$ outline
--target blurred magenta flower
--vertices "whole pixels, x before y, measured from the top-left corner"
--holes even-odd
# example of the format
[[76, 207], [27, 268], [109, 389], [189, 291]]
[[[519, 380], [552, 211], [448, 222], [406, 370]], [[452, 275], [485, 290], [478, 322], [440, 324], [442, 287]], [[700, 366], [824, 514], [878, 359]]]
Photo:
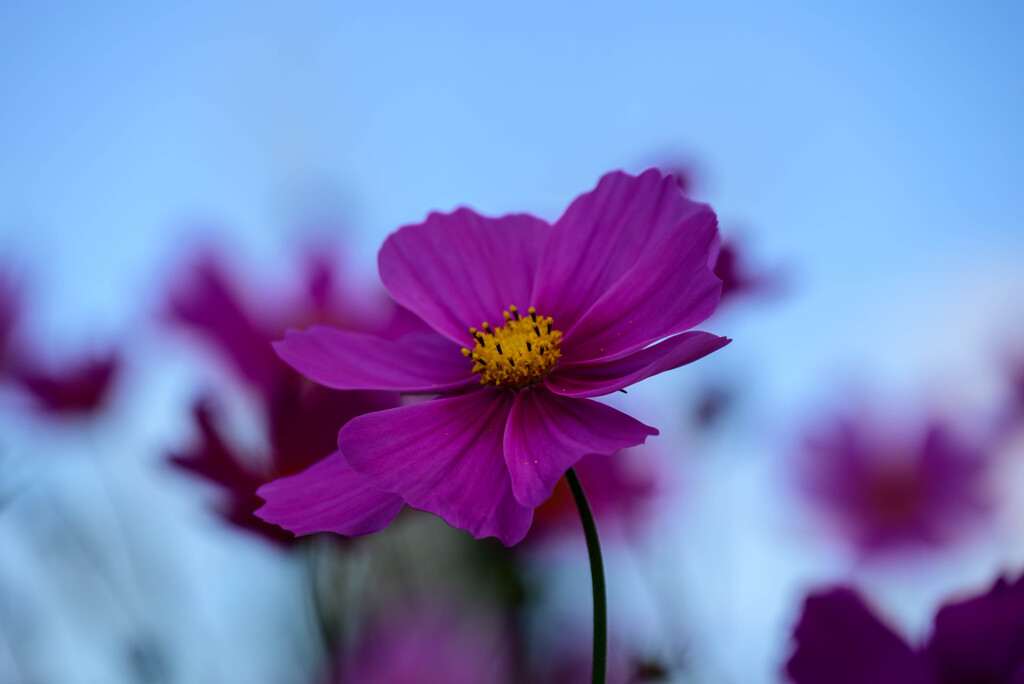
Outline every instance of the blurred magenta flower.
[[[219, 486], [225, 494], [222, 513], [229, 521], [278, 541], [291, 541], [295, 536], [252, 515], [263, 502], [256, 494], [257, 487], [273, 479], [300, 472], [336, 450], [338, 426], [365, 412], [398, 406], [398, 394], [372, 391], [337, 391], [313, 384], [284, 364], [273, 352], [271, 342], [290, 324], [302, 325], [322, 321], [391, 336], [417, 328], [391, 301], [351, 285], [340, 288], [332, 265], [320, 258], [310, 259], [299, 292], [278, 299], [276, 303], [269, 292], [259, 292], [254, 286], [243, 292], [261, 305], [251, 305], [230, 283], [224, 266], [214, 257], [206, 256], [193, 266], [182, 287], [171, 295], [172, 321], [197, 334], [209, 347], [213, 347], [238, 378], [255, 392], [263, 412], [268, 435], [268, 454], [242, 454], [233, 449], [218, 429], [210, 397], [197, 402], [193, 408], [200, 441], [188, 451], [172, 455], [172, 463]], [[347, 480], [335, 469], [331, 471], [335, 481], [326, 501], [342, 496], [355, 496], [368, 487], [362, 479], [353, 475]], [[401, 500], [392, 495], [381, 497], [390, 505], [388, 522], [401, 506]]]
[[883, 623], [853, 590], [842, 588], [816, 594], [808, 597], [794, 634], [796, 649], [786, 666], [790, 679], [797, 684], [965, 684], [979, 683], [1020, 684], [1024, 681], [1024, 581], [1023, 577], [1011, 584], [1000, 578], [987, 594], [944, 606], [937, 613], [931, 638], [923, 645], [914, 647]]
[[121, 367], [121, 356], [112, 350], [91, 356], [86, 355], [56, 364], [48, 360], [44, 360], [37, 350], [40, 346], [32, 339], [24, 328], [22, 319], [25, 310], [24, 287], [8, 267], [0, 267], [0, 381], [6, 381], [32, 400], [32, 407], [40, 413], [64, 417], [92, 415], [104, 407]]
[[89, 415], [103, 408], [121, 366], [121, 357], [112, 351], [94, 358], [80, 358], [58, 369], [44, 368], [39, 361], [30, 361], [22, 356], [16, 363], [12, 375], [21, 388], [34, 399], [35, 405], [40, 411], [56, 415]]
[[824, 511], [841, 535], [865, 553], [889, 551], [907, 547], [940, 545], [955, 538], [987, 510], [982, 487], [987, 459], [984, 450], [969, 443], [950, 427], [937, 419], [920, 426], [908, 421], [898, 426], [884, 426], [866, 417], [845, 416], [809, 438], [802, 458], [799, 462], [801, 483], [812, 502]]
[[[636, 177], [618, 171], [604, 176], [593, 191], [578, 197], [554, 226], [524, 213], [489, 219], [463, 207], [449, 214], [432, 213], [423, 223], [403, 227], [386, 240], [378, 256], [382, 282], [392, 297], [434, 329], [393, 340], [322, 326], [290, 332], [275, 347], [283, 359], [312, 380], [337, 389], [377, 389], [441, 397], [359, 417], [344, 425], [339, 435], [340, 454], [334, 456], [382, 491], [398, 494], [411, 506], [434, 513], [477, 537], [496, 536], [507, 546], [522, 540], [530, 526], [534, 508], [546, 500], [565, 471], [587, 454], [608, 454], [640, 443], [658, 431], [592, 399], [696, 360], [724, 346], [729, 339], [689, 329], [713, 313], [722, 286], [709, 267], [717, 252], [717, 221], [711, 209], [684, 197], [673, 178], [652, 169]], [[329, 466], [322, 463], [307, 473], [259, 490], [268, 502], [259, 515], [291, 530], [306, 526], [307, 517], [323, 505], [311, 496]], [[348, 511], [340, 507], [336, 520], [318, 519], [321, 530], [346, 525]]]
[[490, 621], [478, 611], [467, 613], [446, 605], [419, 605], [413, 604], [377, 617], [361, 634], [349, 656], [344, 659], [338, 681], [365, 684], [400, 684], [415, 682], [421, 684], [471, 684], [512, 682], [512, 664], [505, 637], [495, 621]]

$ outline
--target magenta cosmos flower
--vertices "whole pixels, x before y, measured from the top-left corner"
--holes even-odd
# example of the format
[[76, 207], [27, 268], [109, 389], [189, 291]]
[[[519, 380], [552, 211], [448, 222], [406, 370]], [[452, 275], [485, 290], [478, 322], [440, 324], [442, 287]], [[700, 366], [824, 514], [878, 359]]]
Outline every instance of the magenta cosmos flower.
[[586, 454], [608, 454], [641, 443], [658, 431], [594, 399], [700, 358], [727, 344], [729, 339], [689, 329], [709, 316], [718, 302], [721, 284], [710, 268], [717, 254], [717, 220], [710, 208], [685, 198], [672, 177], [652, 169], [636, 177], [618, 171], [604, 176], [594, 190], [577, 198], [554, 225], [524, 213], [489, 219], [463, 207], [449, 214], [432, 213], [423, 223], [403, 227], [386, 240], [378, 256], [382, 284], [396, 302], [421, 318], [430, 329], [392, 341], [324, 326], [289, 332], [276, 348], [282, 358], [307, 377], [335, 389], [373, 389], [439, 396], [432, 399], [358, 417], [346, 424], [338, 435], [339, 452], [301, 474], [264, 486], [258, 493], [268, 502], [257, 514], [299, 534], [326, 529], [346, 534], [372, 532], [388, 524], [403, 500], [479, 537], [495, 536], [508, 546], [522, 540], [530, 526], [534, 508], [546, 500], [563, 474]]

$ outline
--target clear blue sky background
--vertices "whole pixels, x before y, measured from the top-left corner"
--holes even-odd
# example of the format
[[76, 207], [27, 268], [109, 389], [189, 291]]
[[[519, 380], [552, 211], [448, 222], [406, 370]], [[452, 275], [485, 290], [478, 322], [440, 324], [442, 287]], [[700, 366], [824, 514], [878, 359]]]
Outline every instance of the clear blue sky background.
[[[715, 320], [713, 328], [737, 341], [696, 373], [748, 375], [758, 412], [733, 447], [769, 451], [761, 437], [786, 435], [795, 416], [855, 377], [866, 389], [923, 396], [940, 385], [979, 395], [998, 344], [1020, 316], [1024, 237], [1024, 4], [1013, 2], [750, 2], [429, 3], [181, 2], [164, 4], [9, 2], [0, 7], [0, 252], [40, 281], [38, 320], [54, 350], [129, 334], [146, 319], [184, 246], [210, 224], [245, 257], [267, 265], [291, 255], [301, 225], [323, 215], [343, 218], [355, 256], [370, 268], [382, 236], [428, 211], [469, 204], [485, 212], [534, 211], [551, 218], [608, 169], [638, 169], [680, 156], [696, 163], [696, 195], [718, 209], [724, 230], [748, 236], [756, 260], [786, 268], [790, 286], [786, 297]], [[746, 682], [768, 677], [779, 646], [766, 637], [748, 671], [732, 670]]]

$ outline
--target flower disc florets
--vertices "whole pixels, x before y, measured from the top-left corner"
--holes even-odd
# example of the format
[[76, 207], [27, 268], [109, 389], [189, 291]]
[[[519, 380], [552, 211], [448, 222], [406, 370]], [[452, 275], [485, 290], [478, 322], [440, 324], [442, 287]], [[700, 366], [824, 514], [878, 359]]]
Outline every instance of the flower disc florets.
[[515, 390], [519, 390], [538, 383], [554, 367], [561, 355], [559, 347], [562, 336], [561, 331], [553, 329], [553, 319], [539, 316], [533, 307], [529, 308], [527, 317], [521, 317], [516, 306], [510, 306], [508, 311], [504, 312], [505, 325], [493, 330], [487, 322], [482, 323], [482, 331], [470, 327], [470, 333], [477, 343], [473, 349], [463, 348], [461, 353], [475, 361], [472, 371], [481, 374], [481, 384], [489, 384]]

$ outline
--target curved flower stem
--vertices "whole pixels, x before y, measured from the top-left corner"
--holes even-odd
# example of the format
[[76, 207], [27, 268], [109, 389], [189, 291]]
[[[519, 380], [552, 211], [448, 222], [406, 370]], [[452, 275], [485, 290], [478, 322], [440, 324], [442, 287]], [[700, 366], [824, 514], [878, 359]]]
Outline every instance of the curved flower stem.
[[593, 661], [592, 680], [593, 684], [604, 684], [606, 677], [607, 645], [607, 607], [605, 581], [603, 563], [596, 525], [584, 491], [573, 469], [569, 468], [565, 475], [580, 515], [586, 540], [592, 576], [594, 629], [593, 634]]

